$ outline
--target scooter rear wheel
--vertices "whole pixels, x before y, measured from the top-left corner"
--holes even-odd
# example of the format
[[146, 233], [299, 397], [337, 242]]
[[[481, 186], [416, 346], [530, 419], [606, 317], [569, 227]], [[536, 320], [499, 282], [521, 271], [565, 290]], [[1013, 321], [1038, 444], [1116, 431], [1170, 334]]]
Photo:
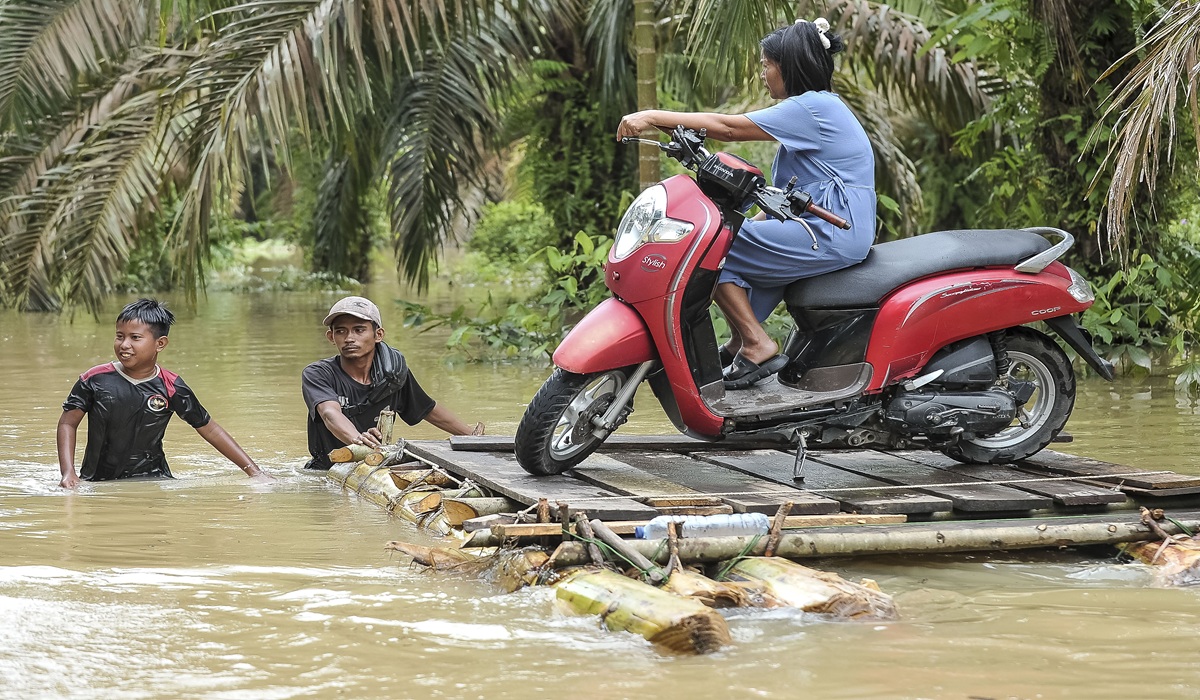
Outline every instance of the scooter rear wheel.
[[528, 473], [539, 476], [556, 475], [580, 463], [600, 446], [609, 434], [597, 428], [591, 420], [607, 411], [614, 398], [631, 376], [626, 368], [582, 375], [557, 369], [543, 385], [528, 406], [516, 431], [515, 450], [517, 461]]
[[1027, 328], [1010, 329], [1006, 343], [1011, 366], [1006, 378], [1032, 382], [1035, 386], [1034, 393], [1019, 410], [1017, 419], [1011, 426], [992, 435], [964, 439], [943, 449], [944, 453], [960, 462], [1001, 464], [1027, 458], [1047, 446], [1066, 424], [1074, 405], [1076, 386], [1074, 372], [1066, 355], [1053, 340], [1044, 334]]

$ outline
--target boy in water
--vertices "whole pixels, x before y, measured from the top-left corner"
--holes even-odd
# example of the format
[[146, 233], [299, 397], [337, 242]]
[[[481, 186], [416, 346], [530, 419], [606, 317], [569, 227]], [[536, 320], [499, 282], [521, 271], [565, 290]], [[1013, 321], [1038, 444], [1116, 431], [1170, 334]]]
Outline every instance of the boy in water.
[[[157, 366], [157, 355], [168, 345], [168, 331], [175, 318], [160, 302], [150, 299], [139, 299], [125, 307], [117, 317], [114, 345], [115, 361], [94, 367], [81, 375], [64, 404], [57, 430], [57, 447], [63, 488], [75, 488], [80, 480], [98, 481], [141, 476], [172, 477], [163, 449], [162, 440], [172, 412], [177, 413], [219, 452], [251, 477], [269, 478], [226, 431], [211, 419], [192, 391], [179, 376]], [[87, 444], [80, 474], [76, 474], [74, 462], [78, 424], [90, 413]]]
[[409, 425], [416, 425], [423, 420], [453, 435], [483, 435], [483, 423], [477, 423], [473, 430], [448, 409], [441, 406], [428, 396], [407, 367], [403, 355], [383, 342], [384, 332], [378, 307], [366, 298], [351, 295], [336, 302], [324, 319], [327, 339], [337, 347], [339, 355], [309, 364], [302, 373], [302, 393], [309, 411], [307, 429], [311, 459], [305, 467], [312, 469], [330, 469], [329, 452], [344, 445], [359, 444], [379, 448], [382, 437], [375, 425], [378, 414], [385, 409], [392, 410]]

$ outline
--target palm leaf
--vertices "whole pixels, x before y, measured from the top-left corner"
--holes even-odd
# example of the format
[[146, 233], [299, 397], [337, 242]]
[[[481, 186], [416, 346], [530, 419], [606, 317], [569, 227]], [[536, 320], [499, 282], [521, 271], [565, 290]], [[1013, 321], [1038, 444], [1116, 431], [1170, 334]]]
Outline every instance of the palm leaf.
[[985, 111], [990, 100], [978, 73], [969, 62], [954, 63], [942, 48], [928, 45], [932, 36], [919, 18], [896, 11], [886, 4], [864, 0], [832, 0], [825, 2], [802, 0], [800, 7], [802, 11], [814, 14], [823, 10], [835, 31], [841, 34], [847, 46], [846, 61], [851, 69], [865, 71], [879, 88], [906, 101], [928, 117], [953, 128], [961, 127]]
[[155, 3], [113, 0], [5, 0], [0, 5], [0, 27], [4, 27], [4, 40], [0, 44], [0, 131], [24, 129], [27, 124], [55, 108], [55, 98], [72, 95], [78, 76], [102, 72], [103, 67], [143, 41]]
[[1094, 190], [1103, 173], [1112, 172], [1105, 212], [1108, 243], [1114, 251], [1126, 251], [1129, 218], [1140, 186], [1144, 186], [1149, 198], [1153, 199], [1164, 149], [1167, 161], [1172, 159], [1178, 129], [1177, 118], [1182, 96], [1187, 105], [1196, 139], [1200, 144], [1200, 108], [1197, 101], [1200, 81], [1200, 3], [1180, 1], [1170, 8], [1139, 46], [1118, 62], [1101, 78], [1106, 77], [1135, 56], [1143, 56], [1110, 96], [1092, 139], [1095, 143], [1110, 118], [1114, 117], [1112, 138], [1102, 165], [1092, 184]]
[[435, 260], [437, 251], [451, 238], [459, 217], [470, 217], [471, 212], [464, 206], [462, 192], [468, 186], [479, 186], [490, 155], [486, 145], [501, 127], [492, 106], [497, 97], [495, 91], [511, 77], [512, 60], [503, 37], [482, 33], [449, 43], [444, 53], [414, 74], [398, 94], [389, 128], [387, 152], [394, 154], [389, 164], [389, 200], [395, 249], [402, 274], [423, 289], [429, 282], [429, 265]]
[[64, 300], [96, 310], [123, 270], [129, 250], [135, 239], [138, 215], [157, 198], [165, 171], [182, 156], [174, 131], [158, 111], [159, 93], [148, 91], [125, 102], [97, 127], [64, 163], [48, 171], [10, 219], [10, 225], [20, 230], [22, 234], [9, 239], [13, 256], [9, 268], [18, 274], [12, 298], [26, 308], [57, 308]]

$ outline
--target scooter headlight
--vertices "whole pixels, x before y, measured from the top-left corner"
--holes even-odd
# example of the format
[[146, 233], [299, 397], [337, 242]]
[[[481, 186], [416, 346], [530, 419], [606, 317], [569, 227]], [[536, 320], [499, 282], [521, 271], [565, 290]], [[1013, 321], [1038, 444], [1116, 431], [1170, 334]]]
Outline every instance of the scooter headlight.
[[1089, 303], [1094, 301], [1094, 294], [1087, 280], [1074, 270], [1068, 267], [1067, 269], [1070, 275], [1071, 283], [1067, 289], [1068, 293], [1076, 300], [1081, 303]]
[[670, 218], [665, 215], [666, 201], [666, 189], [660, 185], [655, 185], [646, 189], [634, 200], [625, 213], [618, 227], [611, 253], [613, 261], [619, 261], [628, 257], [641, 246], [649, 242], [668, 243], [680, 241], [694, 229], [693, 225], [688, 222]]

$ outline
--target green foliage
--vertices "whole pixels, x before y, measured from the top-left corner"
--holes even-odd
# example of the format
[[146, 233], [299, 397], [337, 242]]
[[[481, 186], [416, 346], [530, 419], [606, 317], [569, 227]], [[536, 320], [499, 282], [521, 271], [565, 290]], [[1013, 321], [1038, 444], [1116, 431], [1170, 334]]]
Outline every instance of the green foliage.
[[553, 221], [541, 204], [516, 201], [504, 201], [486, 204], [481, 218], [467, 244], [468, 250], [479, 253], [488, 261], [495, 264], [514, 265], [525, 261], [541, 249], [558, 242], [558, 234]]
[[449, 314], [437, 314], [426, 306], [406, 301], [399, 301], [405, 313], [403, 322], [406, 327], [420, 327], [424, 332], [443, 325], [453, 329], [447, 341], [448, 347], [462, 352], [473, 359], [503, 359], [521, 357], [528, 359], [546, 359], [564, 336], [569, 326], [610, 295], [603, 282], [603, 269], [612, 241], [607, 236], [591, 236], [582, 231], [577, 233], [567, 252], [550, 245], [532, 255], [531, 261], [543, 262], [550, 274], [546, 284], [524, 299], [501, 306], [491, 294], [478, 311], [471, 312], [461, 305]]
[[1190, 350], [1197, 338], [1197, 321], [1200, 317], [1200, 301], [1193, 292], [1200, 284], [1200, 251], [1192, 242], [1174, 235], [1164, 236], [1157, 256], [1134, 252], [1130, 264], [1110, 275], [1094, 287], [1096, 302], [1082, 317], [1082, 324], [1092, 335], [1101, 353], [1126, 371], [1137, 367], [1152, 372], [1156, 358], [1164, 358], [1164, 363], [1181, 362], [1185, 367], [1180, 381], [1191, 383], [1188, 367], [1195, 365]]
[[507, 120], [511, 129], [524, 134], [524, 156], [518, 170], [524, 199], [541, 204], [553, 220], [561, 237], [554, 243], [563, 247], [571, 245], [571, 231], [582, 231], [591, 236], [609, 235], [621, 213], [620, 202], [625, 188], [636, 182], [637, 149], [618, 145], [614, 139], [613, 106], [597, 102], [592, 73], [577, 71], [566, 63], [541, 61], [535, 64], [531, 76], [513, 100], [513, 106]]

